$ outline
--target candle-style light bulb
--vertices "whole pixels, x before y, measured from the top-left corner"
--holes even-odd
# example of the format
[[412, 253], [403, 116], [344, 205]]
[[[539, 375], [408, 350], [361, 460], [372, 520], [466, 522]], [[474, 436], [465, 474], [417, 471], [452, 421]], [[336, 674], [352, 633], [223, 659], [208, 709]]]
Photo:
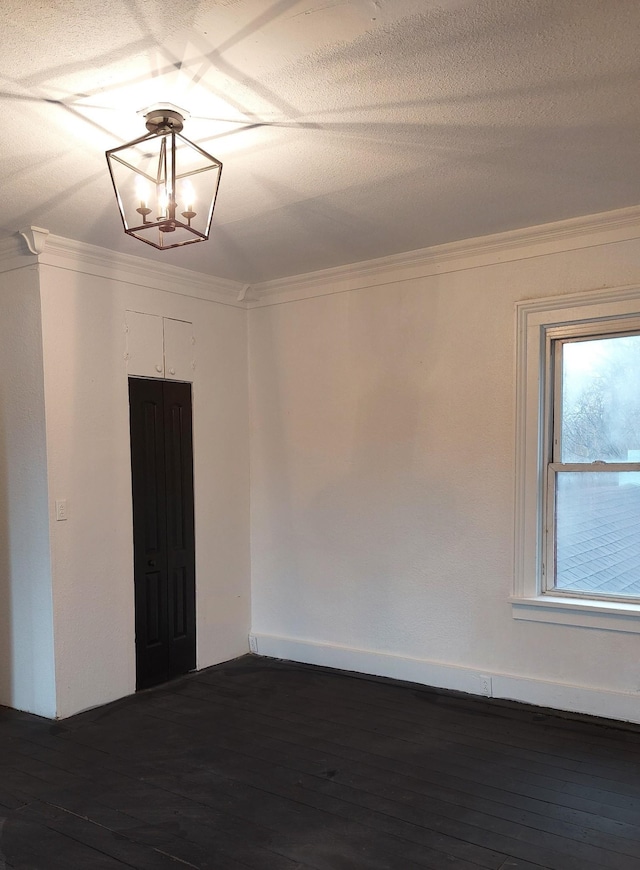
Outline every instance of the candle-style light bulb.
[[158, 214], [159, 230], [163, 233], [170, 233], [174, 232], [176, 228], [175, 215], [175, 203], [172, 188], [167, 184], [161, 184], [158, 189]]
[[194, 209], [195, 193], [191, 182], [187, 180], [183, 182], [181, 189], [181, 198], [185, 204], [185, 209], [182, 213], [182, 215], [187, 221], [190, 227], [192, 218], [196, 216], [196, 213]]
[[143, 223], [147, 223], [147, 216], [151, 213], [151, 209], [148, 207], [149, 195], [149, 184], [142, 178], [138, 177], [136, 183], [136, 195], [139, 202], [139, 207], [135, 210], [143, 217]]
[[158, 193], [158, 219], [161, 220], [166, 218], [167, 216], [169, 201], [169, 197], [167, 189], [161, 186]]

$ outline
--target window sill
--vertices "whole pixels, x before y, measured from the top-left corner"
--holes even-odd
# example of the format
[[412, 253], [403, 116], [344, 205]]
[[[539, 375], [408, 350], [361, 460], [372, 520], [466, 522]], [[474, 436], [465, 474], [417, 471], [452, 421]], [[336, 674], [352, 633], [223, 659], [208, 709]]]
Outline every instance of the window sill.
[[551, 595], [532, 598], [511, 598], [513, 618], [521, 620], [548, 623], [640, 634], [640, 604], [571, 599]]

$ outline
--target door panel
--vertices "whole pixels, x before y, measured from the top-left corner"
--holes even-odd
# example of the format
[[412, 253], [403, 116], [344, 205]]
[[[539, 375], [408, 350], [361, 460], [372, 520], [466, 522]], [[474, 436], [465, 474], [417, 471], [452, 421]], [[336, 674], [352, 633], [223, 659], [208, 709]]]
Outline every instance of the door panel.
[[184, 567], [175, 571], [173, 575], [174, 608], [173, 613], [174, 618], [173, 623], [173, 635], [174, 639], [182, 638], [186, 636], [187, 632], [187, 620], [186, 622], [188, 608], [187, 599], [187, 591], [186, 572]]
[[146, 649], [158, 645], [161, 641], [161, 615], [162, 606], [161, 602], [162, 596], [162, 583], [160, 573], [145, 574], [146, 618], [146, 622], [144, 627], [146, 631]]
[[189, 384], [132, 378], [129, 380], [134, 534], [134, 561], [137, 688], [145, 688], [195, 668], [195, 555], [193, 497], [191, 388]]
[[165, 522], [164, 511], [164, 477], [162, 473], [162, 465], [164, 461], [163, 440], [162, 393], [158, 390], [146, 389], [150, 395], [142, 401], [142, 411], [144, 428], [142, 433], [143, 441], [139, 447], [144, 474], [140, 482], [141, 497], [144, 503], [142, 507], [145, 533], [144, 540], [145, 556], [150, 556], [159, 551]]
[[163, 385], [164, 393], [167, 536], [166, 541], [169, 587], [169, 601], [168, 624], [170, 635], [169, 641], [171, 652], [170, 672], [172, 676], [195, 669], [195, 556], [194, 531], [191, 388], [189, 384], [165, 381]]

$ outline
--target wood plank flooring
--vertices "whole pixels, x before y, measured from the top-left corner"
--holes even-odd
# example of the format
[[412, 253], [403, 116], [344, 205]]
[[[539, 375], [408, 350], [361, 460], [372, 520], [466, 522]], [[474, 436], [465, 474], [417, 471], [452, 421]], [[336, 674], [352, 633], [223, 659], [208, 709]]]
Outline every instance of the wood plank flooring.
[[452, 694], [308, 666], [248, 656], [59, 723], [0, 708], [0, 870], [121, 870], [132, 867], [144, 870], [216, 870], [317, 868], [321, 870], [411, 870], [418, 867], [445, 870], [640, 870], [640, 728], [578, 718], [564, 718], [536, 708]]

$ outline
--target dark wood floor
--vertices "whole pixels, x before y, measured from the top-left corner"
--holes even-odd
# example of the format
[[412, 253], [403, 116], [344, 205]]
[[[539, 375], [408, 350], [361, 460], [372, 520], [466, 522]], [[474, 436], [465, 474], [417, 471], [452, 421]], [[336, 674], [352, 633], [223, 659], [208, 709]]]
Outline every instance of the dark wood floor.
[[57, 724], [0, 708], [0, 868], [55, 870], [143, 868], [153, 870], [256, 868], [260, 870], [391, 868], [561, 870], [640, 870], [640, 729], [561, 718], [540, 710], [358, 677], [307, 666], [247, 657]]

